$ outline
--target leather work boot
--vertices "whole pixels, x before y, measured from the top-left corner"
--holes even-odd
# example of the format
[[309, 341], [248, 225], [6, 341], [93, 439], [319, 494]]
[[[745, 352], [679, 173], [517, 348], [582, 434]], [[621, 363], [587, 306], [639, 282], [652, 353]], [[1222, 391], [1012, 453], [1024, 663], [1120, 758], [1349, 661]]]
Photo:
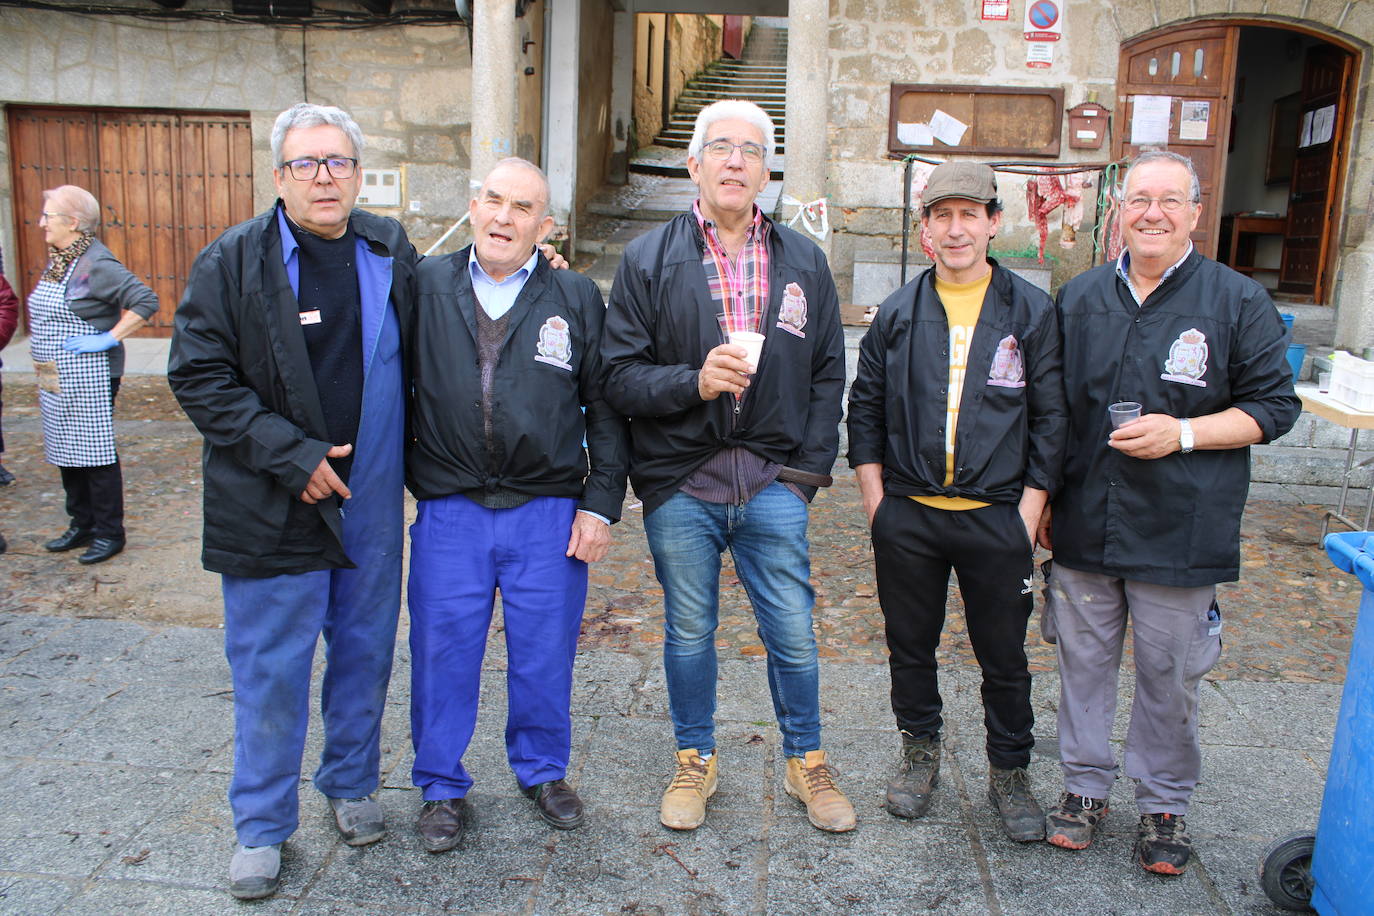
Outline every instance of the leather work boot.
[[938, 779], [941, 751], [940, 738], [916, 739], [902, 731], [901, 759], [896, 773], [887, 782], [885, 808], [893, 816], [910, 819], [921, 817], [928, 811]]
[[990, 766], [989, 777], [988, 798], [992, 806], [1000, 816], [1005, 833], [1012, 840], [1018, 842], [1039, 841], [1045, 839], [1045, 814], [1031, 792], [1027, 768], [1003, 769]]
[[585, 820], [584, 807], [575, 790], [563, 778], [527, 787], [521, 787], [521, 791], [527, 797], [535, 800], [541, 817], [547, 824], [558, 829], [569, 830], [582, 826]]
[[705, 820], [706, 802], [716, 791], [718, 753], [713, 753], [709, 759], [703, 759], [697, 749], [684, 749], [676, 752], [676, 771], [662, 798], [660, 810], [660, 820], [664, 826], [677, 830], [691, 830], [700, 826]]
[[256, 847], [237, 846], [229, 867], [229, 893], [237, 899], [248, 900], [260, 899], [274, 894], [279, 887], [281, 860], [281, 843]]
[[384, 818], [379, 804], [371, 796], [355, 798], [329, 798], [329, 803], [339, 832], [345, 843], [351, 846], [363, 846], [380, 840], [385, 834]]
[[836, 770], [826, 763], [826, 752], [820, 749], [807, 752], [804, 758], [788, 757], [785, 784], [785, 792], [805, 804], [809, 820], [814, 827], [829, 832], [844, 832], [855, 829], [856, 819], [853, 806], [835, 784]]
[[427, 852], [440, 853], [453, 849], [462, 841], [471, 819], [469, 807], [463, 797], [424, 802], [417, 823], [417, 831]]

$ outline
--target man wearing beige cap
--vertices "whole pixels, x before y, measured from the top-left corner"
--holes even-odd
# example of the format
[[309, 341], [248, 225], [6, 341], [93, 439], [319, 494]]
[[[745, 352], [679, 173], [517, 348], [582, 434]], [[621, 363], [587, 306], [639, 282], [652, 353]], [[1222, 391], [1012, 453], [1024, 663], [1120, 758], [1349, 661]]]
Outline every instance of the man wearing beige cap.
[[849, 459], [856, 472], [872, 534], [878, 588], [890, 653], [893, 709], [901, 735], [901, 761], [886, 790], [886, 809], [895, 816], [912, 819], [926, 814], [938, 780], [942, 723], [936, 659], [951, 568], [957, 571], [970, 641], [983, 671], [982, 693], [990, 768], [988, 796], [1010, 839], [1023, 842], [1044, 839], [1044, 816], [1030, 789], [1027, 767], [1033, 742], [1030, 678], [1023, 644], [1030, 612], [1033, 539], [1041, 512], [1057, 483], [1067, 429], [1058, 325], [1050, 296], [990, 260], [986, 252], [1002, 221], [993, 169], [974, 162], [946, 162], [932, 170], [923, 198], [922, 218], [934, 243], [935, 264], [883, 302], [863, 343], [849, 401]]

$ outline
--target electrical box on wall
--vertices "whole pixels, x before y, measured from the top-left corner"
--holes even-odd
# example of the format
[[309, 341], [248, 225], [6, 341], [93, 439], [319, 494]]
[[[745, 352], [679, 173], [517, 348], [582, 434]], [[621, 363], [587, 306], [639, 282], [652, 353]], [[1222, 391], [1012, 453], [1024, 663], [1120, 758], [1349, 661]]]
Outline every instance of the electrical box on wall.
[[400, 169], [366, 169], [362, 170], [362, 186], [356, 202], [360, 205], [371, 207], [400, 207], [402, 198], [402, 173]]
[[1068, 109], [1069, 133], [1069, 148], [1074, 149], [1102, 149], [1106, 135], [1109, 117], [1111, 112], [1096, 102], [1085, 102]]

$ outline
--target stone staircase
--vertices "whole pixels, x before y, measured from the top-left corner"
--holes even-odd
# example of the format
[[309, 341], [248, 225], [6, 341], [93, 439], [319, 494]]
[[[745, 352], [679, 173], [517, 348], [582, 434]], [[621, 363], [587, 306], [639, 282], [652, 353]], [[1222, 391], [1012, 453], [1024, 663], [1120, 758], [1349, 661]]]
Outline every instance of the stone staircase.
[[703, 108], [716, 101], [734, 98], [752, 100], [770, 115], [777, 129], [777, 154], [784, 154], [787, 38], [786, 19], [755, 18], [740, 61], [723, 58], [714, 62], [690, 81], [677, 99], [673, 115], [656, 138], [651, 149], [662, 148], [668, 155], [639, 157], [629, 165], [631, 170], [649, 174], [662, 174], [686, 177], [683, 154], [673, 155], [671, 151], [685, 150], [689, 146], [696, 117]]

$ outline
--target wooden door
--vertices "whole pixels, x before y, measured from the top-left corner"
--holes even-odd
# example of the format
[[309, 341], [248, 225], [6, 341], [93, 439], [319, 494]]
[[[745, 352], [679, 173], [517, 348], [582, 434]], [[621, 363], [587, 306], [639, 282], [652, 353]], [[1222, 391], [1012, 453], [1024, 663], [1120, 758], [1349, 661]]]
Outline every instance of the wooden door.
[[[1192, 238], [1199, 251], [1210, 257], [1216, 257], [1220, 198], [1223, 189], [1235, 74], [1238, 27], [1225, 25], [1170, 29], [1162, 34], [1149, 35], [1122, 46], [1119, 64], [1115, 156], [1127, 159], [1148, 148], [1165, 148], [1191, 158], [1200, 180], [1202, 208], [1200, 220]], [[1132, 129], [1136, 96], [1166, 96], [1171, 99], [1167, 143], [1134, 144]]]
[[90, 190], [101, 204], [102, 225], [97, 235], [131, 271], [158, 293], [161, 309], [139, 336], [170, 337], [173, 315], [196, 254], [223, 231], [252, 215], [251, 131], [247, 114], [189, 113], [11, 106], [8, 111], [11, 162], [20, 264], [12, 278], [24, 299], [36, 283], [48, 256], [38, 224], [43, 190], [70, 183]]
[[1315, 301], [1322, 301], [1328, 288], [1328, 256], [1342, 174], [1345, 133], [1352, 94], [1345, 92], [1354, 56], [1332, 45], [1319, 45], [1308, 49], [1300, 95], [1300, 132], [1291, 179], [1287, 224], [1278, 291], [1313, 297]]

